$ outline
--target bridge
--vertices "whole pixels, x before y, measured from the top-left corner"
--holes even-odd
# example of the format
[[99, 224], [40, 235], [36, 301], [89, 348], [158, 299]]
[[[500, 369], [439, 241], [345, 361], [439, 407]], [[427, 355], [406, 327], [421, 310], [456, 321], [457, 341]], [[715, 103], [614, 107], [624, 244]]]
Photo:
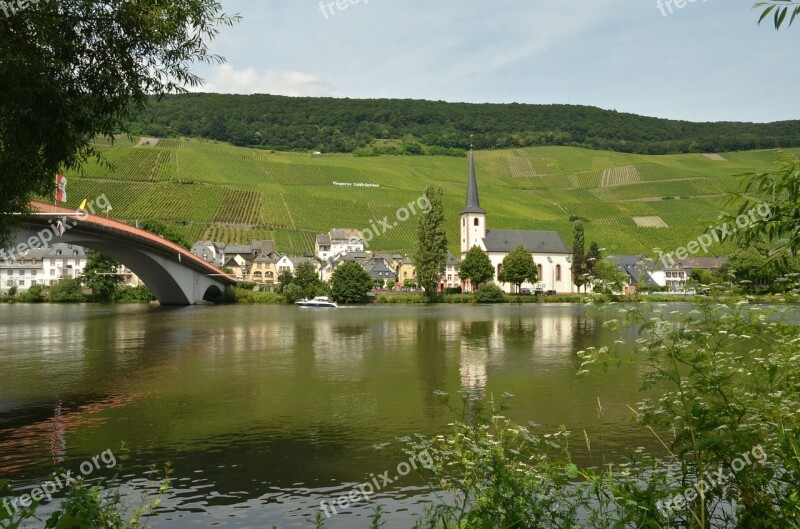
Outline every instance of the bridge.
[[[16, 242], [32, 246], [41, 246], [42, 241], [72, 244], [95, 250], [125, 265], [143, 281], [162, 305], [189, 305], [212, 301], [220, 301], [227, 286], [235, 284], [235, 279], [218, 268], [170, 241], [151, 233], [108, 218], [32, 200], [31, 214], [22, 216]], [[55, 233], [57, 220], [61, 220], [63, 227], [61, 235]]]

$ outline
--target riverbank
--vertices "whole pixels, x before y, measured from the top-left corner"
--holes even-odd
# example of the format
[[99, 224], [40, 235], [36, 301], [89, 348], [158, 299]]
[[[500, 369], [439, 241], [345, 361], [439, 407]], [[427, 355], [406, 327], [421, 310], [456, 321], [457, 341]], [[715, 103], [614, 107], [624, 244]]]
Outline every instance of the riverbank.
[[[505, 295], [499, 304], [547, 304], [592, 302], [597, 303], [611, 302], [634, 303], [668, 303], [672, 302], [693, 303], [708, 300], [708, 296], [690, 295], [671, 295], [660, 293], [631, 296], [617, 296], [602, 294], [564, 294], [552, 296]], [[383, 305], [445, 304], [477, 304], [474, 294], [455, 294], [439, 295], [430, 300], [420, 293], [378, 293], [371, 302]], [[226, 298], [226, 303], [241, 304], [278, 305], [287, 304], [283, 295], [272, 292], [258, 292], [236, 287], [232, 296]], [[730, 302], [746, 301], [750, 303], [769, 304], [800, 303], [800, 296], [791, 294], [750, 296], [735, 294], [726, 296], [716, 296], [715, 300]], [[15, 297], [0, 296], [0, 303], [94, 303], [88, 296], [74, 299], [54, 300], [44, 297], [33, 300], [23, 294]], [[147, 297], [130, 296], [122, 299], [114, 300], [114, 304], [145, 304], [153, 302]]]
[[[656, 293], [633, 296], [621, 296], [602, 294], [565, 294], [550, 296], [512, 295], [504, 295], [503, 300], [496, 303], [515, 304], [554, 304], [558, 303], [613, 302], [636, 303], [642, 302], [661, 303], [677, 302], [686, 303], [694, 303], [708, 300], [709, 296], [693, 295], [672, 295]], [[376, 296], [374, 302], [380, 304], [420, 304], [433, 303], [456, 304], [468, 304], [477, 303], [474, 294], [457, 294], [441, 295], [429, 300], [422, 294], [407, 294], [384, 294]], [[772, 304], [789, 303], [800, 303], [800, 296], [794, 295], [775, 295], [747, 296], [735, 294], [735, 295], [713, 297], [717, 300], [731, 302], [745, 301], [753, 303], [768, 303]]]

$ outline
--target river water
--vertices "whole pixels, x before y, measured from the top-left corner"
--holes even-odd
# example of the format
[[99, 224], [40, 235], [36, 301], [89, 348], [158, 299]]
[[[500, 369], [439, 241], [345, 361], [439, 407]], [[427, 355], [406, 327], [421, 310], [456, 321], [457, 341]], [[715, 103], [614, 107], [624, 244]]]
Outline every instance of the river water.
[[[589, 376], [578, 376], [578, 350], [634, 340], [633, 331], [610, 331], [601, 325], [608, 317], [581, 305], [545, 304], [517, 306], [374, 306], [331, 310], [278, 306], [237, 306], [170, 308], [136, 305], [0, 305], [0, 479], [10, 479], [20, 495], [47, 479], [55, 465], [79, 473], [81, 464], [109, 449], [117, 461], [127, 452], [123, 481], [147, 488], [146, 469], [172, 462], [174, 481], [157, 516], [149, 522], [156, 528], [218, 527], [222, 528], [311, 527], [322, 500], [334, 500], [360, 483], [391, 470], [409, 458], [399, 452], [398, 437], [418, 432], [428, 435], [446, 434], [455, 414], [439, 403], [434, 391], [447, 391], [458, 408], [458, 391], [467, 391], [473, 400], [509, 392], [516, 395], [506, 416], [521, 422], [536, 421], [545, 433], [566, 425], [572, 432], [576, 455], [583, 463], [619, 460], [638, 446], [654, 447], [657, 441], [628, 421], [631, 407], [641, 399], [637, 368], [625, 366]], [[374, 498], [388, 513], [387, 529], [408, 527], [432, 499], [420, 478], [413, 473], [384, 486]], [[366, 528], [373, 504], [358, 504], [326, 520], [327, 528]], [[87, 476], [88, 480], [112, 475], [119, 470], [99, 461]], [[591, 440], [591, 454], [585, 448], [583, 429]]]

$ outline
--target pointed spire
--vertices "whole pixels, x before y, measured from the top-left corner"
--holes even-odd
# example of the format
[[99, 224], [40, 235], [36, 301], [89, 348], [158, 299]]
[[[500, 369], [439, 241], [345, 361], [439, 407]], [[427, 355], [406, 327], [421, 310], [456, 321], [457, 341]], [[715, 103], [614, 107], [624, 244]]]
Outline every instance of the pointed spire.
[[461, 214], [470, 213], [476, 213], [485, 214], [485, 211], [481, 209], [479, 199], [477, 182], [474, 161], [474, 154], [471, 148], [469, 155], [469, 174], [466, 207], [462, 210]]

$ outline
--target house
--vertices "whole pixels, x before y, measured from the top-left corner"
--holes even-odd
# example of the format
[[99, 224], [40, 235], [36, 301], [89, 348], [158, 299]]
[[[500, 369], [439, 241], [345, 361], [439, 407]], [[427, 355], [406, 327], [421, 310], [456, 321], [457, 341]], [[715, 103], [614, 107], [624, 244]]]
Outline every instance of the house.
[[52, 286], [62, 279], [80, 277], [87, 262], [87, 256], [84, 248], [76, 245], [59, 243], [17, 254], [11, 254], [11, 258], [0, 260], [0, 291], [7, 292], [13, 287], [17, 288], [18, 292], [24, 292], [34, 285], [40, 285], [46, 287]]
[[237, 279], [243, 281], [247, 272], [247, 262], [241, 256], [237, 255], [226, 260], [223, 267], [224, 270], [232, 275]]
[[445, 274], [442, 279], [439, 286], [439, 290], [457, 288], [461, 287], [461, 282], [459, 275], [460, 260], [454, 256], [451, 252], [448, 252], [446, 263], [446, 269]]
[[277, 277], [277, 273], [276, 264], [273, 258], [269, 255], [263, 253], [251, 261], [248, 273], [246, 280], [253, 283], [264, 284], [275, 284]]
[[[571, 266], [573, 254], [556, 231], [532, 231], [488, 230], [487, 214], [480, 206], [473, 151], [469, 152], [469, 172], [466, 205], [460, 215], [461, 255], [462, 259], [473, 246], [477, 246], [488, 255], [494, 269], [494, 279], [506, 293], [511, 293], [514, 285], [500, 282], [497, 278], [502, 269], [502, 261], [510, 252], [520, 245], [530, 252], [536, 265], [538, 280], [536, 284], [523, 284], [522, 288], [549, 290], [565, 293], [574, 292]], [[469, 283], [463, 285], [464, 290], [471, 290]]]
[[225, 265], [225, 243], [222, 243], [210, 241], [197, 241], [190, 249], [191, 253], [221, 268]]
[[711, 272], [715, 272], [727, 262], [727, 258], [711, 257], [693, 257], [680, 260], [663, 258], [657, 260], [651, 274], [654, 280], [662, 287], [667, 287], [669, 291], [676, 292], [681, 292], [685, 291], [687, 282], [691, 277], [692, 270], [706, 270]]
[[627, 295], [634, 295], [639, 288], [653, 289], [663, 286], [658, 283], [651, 274], [655, 265], [652, 260], [643, 255], [622, 255], [618, 256], [609, 256], [605, 259], [618, 268], [627, 278], [622, 294]]
[[406, 257], [401, 262], [397, 269], [397, 276], [399, 285], [404, 286], [406, 281], [409, 280], [416, 282], [416, 270], [413, 262], [410, 258]]
[[275, 270], [270, 267], [270, 260], [273, 264], [280, 256], [275, 252], [275, 245], [274, 241], [264, 240], [260, 241], [254, 240], [248, 245], [232, 244], [210, 241], [198, 241], [190, 248], [193, 254], [223, 269], [229, 269], [232, 275], [238, 279], [260, 283], [271, 283], [267, 278], [268, 271], [275, 277]]
[[295, 275], [297, 267], [304, 263], [311, 263], [319, 275], [321, 266], [318, 260], [312, 257], [305, 256], [301, 257], [297, 256], [280, 255], [280, 256], [275, 263], [276, 278], [282, 274], [287, 272]]
[[385, 259], [375, 256], [362, 265], [369, 275], [375, 280], [379, 280], [385, 282], [390, 279], [396, 281], [396, 276], [394, 271]]
[[326, 234], [317, 234], [315, 242], [315, 254], [317, 258], [323, 261], [350, 252], [363, 252], [364, 248], [364, 242], [360, 231], [353, 229], [332, 229]]

